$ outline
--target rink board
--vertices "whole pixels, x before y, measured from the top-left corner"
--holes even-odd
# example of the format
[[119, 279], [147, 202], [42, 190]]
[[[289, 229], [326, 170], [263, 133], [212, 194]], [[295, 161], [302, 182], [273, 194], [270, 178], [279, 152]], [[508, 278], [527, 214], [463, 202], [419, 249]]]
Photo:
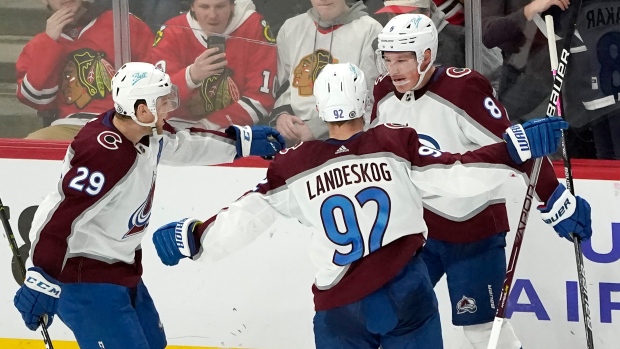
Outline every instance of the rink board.
[[[186, 168], [160, 167], [150, 228], [143, 240], [145, 280], [159, 310], [171, 348], [218, 348], [299, 349], [313, 348], [312, 320], [313, 308], [310, 288], [315, 270], [305, 251], [311, 231], [290, 220], [277, 221], [271, 229], [246, 248], [216, 263], [210, 264], [185, 260], [175, 267], [165, 267], [158, 260], [150, 236], [153, 229], [169, 221], [189, 216], [205, 219], [255, 185], [266, 174], [262, 161], [247, 161], [241, 164], [249, 167], [196, 167]], [[533, 212], [528, 223], [508, 310], [513, 325], [525, 348], [555, 348], [580, 349], [586, 347], [576, 280], [576, 271], [572, 244], [557, 237], [553, 231], [542, 223], [537, 212]], [[575, 181], [576, 192], [589, 200], [593, 209], [593, 242], [583, 245], [596, 349], [620, 348], [620, 211], [620, 167], [610, 163], [587, 162], [573, 169], [580, 178]], [[37, 159], [59, 159], [58, 151], [28, 149], [24, 156], [32, 159], [15, 159], [15, 153], [3, 151], [0, 143], [0, 199], [11, 208], [11, 223], [19, 245], [25, 244], [17, 225], [24, 231], [32, 211], [29, 207], [38, 205], [46, 194], [55, 188], [62, 161]], [[3, 232], [0, 253], [0, 348], [44, 348], [39, 333], [27, 330], [11, 302], [17, 287], [10, 269], [11, 252]], [[448, 294], [444, 278], [436, 287], [440, 305], [445, 348], [468, 349], [461, 329], [451, 325]], [[520, 178], [512, 177], [505, 184], [511, 227], [515, 230], [526, 187]], [[57, 349], [76, 348], [71, 332], [57, 319], [49, 331]], [[594, 171], [598, 167], [605, 171]]]

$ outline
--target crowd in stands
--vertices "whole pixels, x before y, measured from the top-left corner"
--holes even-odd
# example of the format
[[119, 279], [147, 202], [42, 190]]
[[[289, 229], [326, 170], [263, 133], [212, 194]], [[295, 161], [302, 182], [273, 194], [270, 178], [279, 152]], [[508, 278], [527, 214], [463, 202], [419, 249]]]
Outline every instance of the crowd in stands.
[[[446, 67], [465, 67], [465, 21], [463, 0], [131, 0], [130, 7], [131, 60], [155, 63], [162, 60], [179, 91], [181, 106], [168, 120], [175, 127], [221, 130], [234, 123], [240, 125], [265, 124], [278, 128], [290, 147], [302, 141], [327, 138], [327, 127], [318, 117], [312, 92], [314, 80], [327, 63], [352, 62], [364, 71], [370, 92], [380, 72], [380, 57], [376, 57], [376, 37], [389, 19], [397, 14], [420, 13], [431, 18], [438, 30], [439, 45], [435, 63]], [[50, 15], [44, 31], [33, 38], [23, 49], [16, 63], [18, 100], [34, 109], [55, 116], [51, 124], [28, 135], [27, 139], [50, 140], [70, 140], [90, 118], [112, 107], [110, 80], [115, 73], [112, 5], [110, 0], [77, 0], [68, 5], [59, 0], [47, 0]], [[552, 85], [549, 53], [543, 19], [546, 13], [554, 16], [559, 38], [568, 26], [568, 0], [481, 0], [483, 75], [490, 81], [513, 123], [522, 123], [532, 118], [544, 116]], [[600, 18], [605, 6], [617, 8], [620, 0], [584, 0], [577, 25], [579, 34], [573, 42], [573, 53], [565, 83], [565, 117], [572, 127], [567, 134], [570, 150], [576, 158], [620, 159], [620, 87], [618, 63], [619, 33], [613, 34], [616, 19]]]

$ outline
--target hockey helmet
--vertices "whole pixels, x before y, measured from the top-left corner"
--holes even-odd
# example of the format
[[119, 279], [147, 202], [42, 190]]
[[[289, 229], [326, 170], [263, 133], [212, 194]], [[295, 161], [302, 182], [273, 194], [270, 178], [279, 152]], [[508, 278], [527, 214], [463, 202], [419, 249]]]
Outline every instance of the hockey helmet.
[[431, 52], [431, 66], [436, 59], [438, 43], [438, 35], [437, 30], [433, 22], [429, 17], [419, 14], [403, 14], [395, 17], [389, 21], [378, 36], [378, 51], [401, 52], [415, 52], [419, 65], [423, 60], [424, 53], [428, 48]]
[[[176, 109], [179, 104], [178, 90], [171, 82], [169, 75], [165, 73], [165, 62], [161, 61], [154, 65], [149, 63], [137, 62], [132, 62], [124, 64], [116, 73], [112, 79], [112, 89], [114, 105], [117, 113], [131, 117], [136, 123], [142, 126], [146, 126], [155, 127], [158, 119], [158, 114], [167, 113]], [[134, 106], [137, 100], [145, 100], [147, 106], [154, 116], [154, 121], [148, 124], [138, 121], [135, 112]]]
[[329, 64], [324, 67], [314, 82], [314, 95], [319, 116], [322, 120], [328, 122], [345, 121], [363, 117], [368, 99], [366, 82], [364, 74], [358, 67], [350, 63], [342, 63], [340, 64]]

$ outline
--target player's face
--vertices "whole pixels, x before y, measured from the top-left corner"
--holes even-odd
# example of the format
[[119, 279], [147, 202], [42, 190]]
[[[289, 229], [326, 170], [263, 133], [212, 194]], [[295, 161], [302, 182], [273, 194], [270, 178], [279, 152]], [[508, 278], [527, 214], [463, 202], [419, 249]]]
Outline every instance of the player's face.
[[410, 91], [417, 83], [420, 75], [418, 72], [418, 63], [415, 54], [412, 52], [383, 52], [383, 61], [392, 80], [398, 92], [403, 93]]
[[190, 9], [194, 12], [196, 19], [201, 27], [207, 34], [211, 33], [222, 34], [227, 26], [234, 11], [234, 4], [229, 0], [195, 0]]
[[346, 12], [348, 9], [345, 0], [310, 0], [313, 6], [319, 14], [320, 18], [325, 21], [330, 21]]
[[43, 0], [43, 3], [48, 6], [55, 12], [62, 8], [68, 8], [73, 10], [76, 11], [82, 6], [82, 0]]

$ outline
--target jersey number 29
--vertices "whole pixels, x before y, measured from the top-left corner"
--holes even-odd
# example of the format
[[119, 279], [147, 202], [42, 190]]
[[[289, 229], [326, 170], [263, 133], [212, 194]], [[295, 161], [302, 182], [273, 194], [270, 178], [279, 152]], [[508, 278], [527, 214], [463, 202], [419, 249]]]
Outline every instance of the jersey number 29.
[[[383, 238], [387, 228], [390, 216], [391, 206], [391, 201], [389, 195], [383, 189], [376, 187], [368, 187], [358, 192], [354, 197], [361, 207], [373, 200], [377, 206], [377, 213], [370, 232], [362, 232], [358, 222], [356, 209], [354, 203], [346, 196], [338, 194], [327, 198], [323, 203], [320, 211], [324, 229], [328, 238], [337, 245], [342, 246], [351, 246], [351, 251], [347, 253], [334, 252], [333, 263], [342, 266], [347, 265], [363, 257], [365, 254], [366, 244], [370, 253], [376, 251], [383, 245]], [[341, 232], [336, 223], [336, 213], [337, 208], [341, 213], [344, 221], [344, 231]]]

